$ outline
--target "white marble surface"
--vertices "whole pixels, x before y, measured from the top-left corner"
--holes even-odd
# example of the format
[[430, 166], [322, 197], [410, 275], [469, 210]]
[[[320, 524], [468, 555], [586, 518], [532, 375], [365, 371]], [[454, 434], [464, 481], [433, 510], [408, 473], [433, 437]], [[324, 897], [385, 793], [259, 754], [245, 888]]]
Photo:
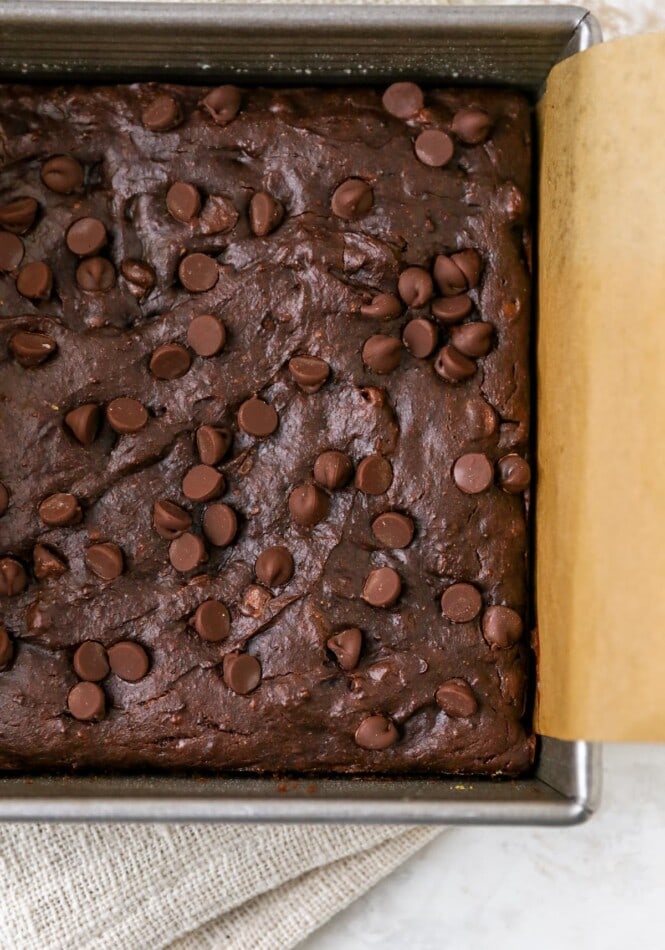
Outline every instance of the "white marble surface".
[[615, 950], [659, 948], [665, 945], [665, 746], [626, 745], [605, 747], [605, 786], [600, 810], [587, 824], [571, 829], [470, 828], [449, 830], [302, 945], [302, 950], [485, 950]]

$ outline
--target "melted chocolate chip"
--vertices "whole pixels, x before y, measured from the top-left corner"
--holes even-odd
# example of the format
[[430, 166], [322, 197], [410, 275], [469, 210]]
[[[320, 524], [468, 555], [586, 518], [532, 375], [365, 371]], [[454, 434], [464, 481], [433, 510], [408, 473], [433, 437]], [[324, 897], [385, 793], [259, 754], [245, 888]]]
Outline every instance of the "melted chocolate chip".
[[327, 494], [318, 487], [310, 484], [295, 486], [289, 495], [288, 506], [291, 518], [296, 524], [308, 527], [318, 524], [328, 515], [329, 507], [329, 500]]
[[65, 415], [65, 424], [80, 443], [86, 446], [92, 443], [96, 436], [99, 425], [100, 417], [100, 407], [92, 403], [86, 403], [72, 410]]
[[403, 271], [399, 278], [398, 285], [399, 295], [407, 306], [417, 308], [424, 306], [432, 296], [434, 288], [432, 278], [428, 271], [421, 267], [413, 266]]
[[279, 417], [273, 406], [257, 397], [252, 397], [240, 406], [237, 417], [240, 428], [249, 435], [259, 438], [265, 438], [275, 432], [279, 423]]
[[220, 642], [227, 638], [230, 632], [231, 620], [227, 607], [220, 601], [210, 599], [200, 604], [195, 613], [189, 622], [203, 640], [213, 643]]
[[258, 687], [261, 681], [261, 665], [257, 658], [248, 654], [231, 653], [223, 658], [223, 679], [226, 685], [234, 692], [240, 695], [246, 695]]
[[197, 568], [207, 560], [207, 554], [202, 539], [190, 532], [185, 532], [172, 541], [169, 547], [169, 559], [171, 564], [177, 572], [186, 573]]
[[230, 231], [238, 221], [239, 214], [230, 198], [222, 195], [210, 195], [199, 217], [198, 228], [203, 235], [214, 235]]
[[180, 263], [178, 270], [179, 279], [184, 287], [192, 293], [201, 293], [209, 291], [216, 285], [219, 274], [217, 262], [210, 256], [200, 253], [193, 253], [185, 256]]
[[26, 234], [34, 224], [39, 205], [33, 197], [18, 197], [0, 207], [0, 226], [6, 230], [15, 234]]
[[416, 139], [414, 145], [415, 154], [422, 163], [431, 167], [442, 167], [449, 163], [454, 153], [454, 145], [452, 139], [444, 131], [431, 129], [420, 133]]
[[324, 452], [318, 456], [314, 464], [313, 471], [314, 478], [317, 483], [330, 491], [344, 487], [349, 481], [353, 473], [353, 465], [347, 454], [334, 450]]
[[466, 718], [475, 714], [478, 708], [478, 704], [471, 688], [465, 680], [458, 678], [453, 678], [442, 684], [437, 690], [435, 696], [437, 705], [451, 718]]
[[106, 714], [106, 702], [105, 695], [102, 689], [97, 683], [84, 681], [76, 684], [69, 692], [67, 702], [69, 712], [77, 720], [88, 722], [102, 720]]
[[366, 494], [379, 495], [387, 491], [393, 480], [393, 470], [390, 462], [381, 455], [376, 454], [365, 457], [358, 465], [355, 478], [355, 487]]
[[84, 174], [83, 168], [77, 160], [68, 155], [60, 155], [47, 159], [43, 164], [41, 170], [41, 178], [44, 184], [53, 192], [64, 195], [68, 195], [83, 188]]
[[482, 623], [483, 635], [487, 643], [494, 649], [506, 649], [516, 644], [523, 634], [523, 623], [519, 614], [511, 608], [501, 605], [489, 606], [483, 614]]
[[258, 557], [255, 564], [255, 573], [258, 580], [267, 587], [280, 587], [288, 583], [294, 572], [294, 562], [290, 551], [285, 546], [276, 546], [265, 549]]
[[241, 105], [241, 92], [237, 87], [230, 85], [224, 85], [211, 90], [202, 100], [201, 105], [217, 125], [225, 126], [237, 116]]
[[19, 331], [10, 338], [9, 348], [16, 360], [23, 366], [27, 368], [35, 367], [43, 363], [57, 351], [57, 342], [50, 336], [44, 333], [27, 331]]
[[80, 263], [76, 271], [76, 281], [79, 287], [84, 291], [92, 293], [98, 293], [107, 292], [115, 286], [116, 280], [115, 270], [111, 262], [101, 257], [89, 257]]
[[454, 297], [440, 298], [433, 301], [431, 308], [432, 315], [437, 319], [445, 324], [452, 324], [460, 322], [472, 312], [473, 308], [473, 303], [466, 293]]
[[225, 504], [221, 503], [208, 506], [203, 516], [202, 527], [207, 540], [216, 547], [226, 547], [234, 540], [238, 530], [237, 516], [232, 508]]
[[456, 460], [453, 467], [453, 479], [458, 488], [466, 494], [477, 494], [486, 490], [493, 483], [494, 472], [492, 463], [484, 453], [467, 453]]
[[407, 547], [413, 539], [414, 533], [414, 524], [411, 518], [397, 512], [390, 511], [377, 516], [372, 523], [372, 531], [376, 539], [382, 547], [399, 549]]
[[308, 394], [313, 394], [318, 392], [330, 375], [330, 367], [324, 360], [313, 356], [296, 356], [289, 361], [288, 368], [291, 375], [302, 390]]
[[106, 417], [114, 431], [120, 434], [133, 434], [141, 430], [148, 423], [148, 413], [144, 405], [135, 399], [128, 397], [118, 397], [110, 402], [106, 409]]
[[382, 293], [375, 296], [370, 303], [361, 305], [360, 309], [360, 313], [363, 318], [383, 320], [387, 321], [398, 318], [401, 315], [403, 307], [400, 301], [394, 294], [388, 293]]
[[181, 377], [186, 374], [191, 365], [191, 357], [186, 348], [176, 343], [169, 343], [160, 346], [152, 353], [149, 363], [149, 369], [153, 376], [161, 380], [173, 380]]
[[155, 285], [156, 281], [156, 275], [153, 267], [144, 261], [128, 258], [123, 261], [120, 269], [122, 275], [127, 282], [131, 293], [139, 299], [141, 299], [151, 291]]
[[78, 524], [82, 519], [82, 512], [78, 501], [73, 494], [65, 493], [58, 493], [48, 497], [41, 502], [38, 509], [39, 516], [43, 523], [50, 527], [62, 527]]
[[187, 331], [187, 341], [196, 354], [202, 357], [212, 357], [218, 355], [224, 348], [226, 341], [226, 328], [221, 319], [211, 314], [203, 314], [192, 319]]
[[4, 231], [0, 231], [0, 271], [9, 272], [16, 270], [22, 261], [24, 254], [24, 248], [23, 243], [19, 237], [12, 233]]
[[102, 221], [93, 217], [84, 217], [74, 222], [67, 231], [66, 238], [66, 244], [70, 251], [78, 256], [83, 257], [96, 254], [104, 247], [107, 241], [106, 227]]
[[195, 435], [197, 451], [201, 462], [206, 465], [214, 466], [221, 462], [232, 444], [232, 433], [226, 426], [218, 427], [203, 425], [198, 428]]
[[394, 371], [399, 366], [402, 349], [401, 341], [397, 338], [381, 334], [377, 334], [368, 338], [365, 342], [362, 349], [362, 359], [366, 366], [375, 373], [384, 374]]
[[13, 643], [6, 628], [0, 625], [0, 671], [4, 671], [9, 667], [14, 655], [14, 648]]
[[173, 540], [191, 528], [192, 520], [191, 514], [178, 505], [166, 499], [159, 499], [153, 504], [153, 527], [159, 536], [167, 540]]
[[389, 567], [381, 567], [371, 571], [366, 579], [362, 593], [363, 599], [372, 606], [381, 608], [390, 607], [396, 603], [401, 593], [401, 580], [397, 571]]
[[36, 577], [41, 580], [50, 577], [56, 577], [61, 575], [67, 571], [68, 567], [67, 563], [63, 557], [48, 546], [41, 544], [36, 544], [33, 550], [33, 570]]
[[446, 589], [441, 598], [441, 607], [443, 615], [453, 622], [457, 623], [470, 622], [478, 616], [482, 607], [482, 601], [480, 593], [473, 585], [466, 583], [455, 583]]
[[503, 490], [510, 494], [519, 494], [526, 490], [530, 484], [531, 474], [530, 467], [527, 461], [516, 454], [509, 454], [500, 459], [497, 466], [500, 486]]
[[440, 350], [434, 365], [435, 371], [445, 380], [451, 382], [459, 382], [474, 375], [478, 367], [475, 362], [457, 351], [452, 345], [447, 345]]
[[327, 640], [327, 649], [334, 654], [339, 665], [344, 671], [352, 671], [357, 665], [362, 647], [362, 634], [359, 628], [354, 627], [342, 630], [331, 637]]
[[373, 205], [373, 190], [368, 183], [358, 178], [349, 178], [337, 187], [332, 196], [331, 205], [332, 210], [335, 215], [345, 220], [352, 220], [360, 217], [370, 211]]
[[485, 141], [492, 127], [492, 120], [488, 113], [481, 109], [463, 108], [457, 111], [453, 118], [451, 128], [453, 133], [465, 144], [476, 145]]
[[210, 465], [199, 464], [192, 467], [185, 475], [182, 482], [182, 489], [184, 496], [195, 502], [202, 502], [214, 499], [223, 493], [225, 489], [225, 480], [223, 475]]
[[179, 125], [182, 120], [182, 113], [179, 102], [170, 95], [163, 94], [158, 96], [143, 108], [141, 117], [143, 125], [151, 131], [168, 131]]
[[139, 644], [133, 641], [119, 641], [108, 649], [108, 659], [111, 670], [114, 674], [125, 681], [134, 683], [144, 678], [149, 669], [149, 658], [144, 648]]
[[16, 290], [23, 296], [32, 300], [47, 300], [51, 295], [53, 284], [53, 274], [50, 267], [45, 263], [41, 261], [26, 264], [20, 271], [16, 280]]
[[450, 339], [456, 350], [466, 356], [473, 358], [478, 358], [486, 355], [492, 349], [492, 337], [494, 329], [492, 323], [482, 322], [473, 322], [454, 327], [451, 331]]
[[365, 750], [376, 751], [385, 750], [394, 744], [398, 738], [398, 732], [392, 720], [383, 715], [373, 715], [364, 719], [357, 728], [354, 737], [357, 745]]
[[249, 217], [251, 230], [257, 237], [265, 237], [279, 226], [284, 216], [284, 209], [280, 202], [266, 192], [257, 192], [252, 197], [249, 207]]
[[109, 581], [116, 579], [124, 572], [124, 561], [122, 552], [119, 546], [111, 541], [92, 545], [85, 550], [85, 561], [88, 568], [102, 580]]
[[498, 422], [495, 410], [480, 396], [468, 400], [465, 404], [464, 415], [465, 430], [470, 440], [482, 440], [494, 434], [498, 428]]
[[90, 682], [101, 682], [108, 674], [110, 669], [106, 649], [100, 642], [89, 640], [83, 642], [76, 650], [73, 657], [73, 667], [78, 677], [82, 680]]
[[412, 82], [398, 82], [390, 85], [385, 91], [382, 98], [382, 102], [386, 111], [397, 118], [406, 120], [415, 116], [424, 107], [424, 94], [419, 86]]
[[416, 358], [423, 359], [431, 355], [438, 343], [438, 334], [437, 329], [431, 321], [423, 318], [416, 318], [408, 322], [403, 330], [402, 339], [407, 350]]
[[2, 557], [0, 560], [0, 596], [16, 596], [23, 592], [27, 586], [28, 582], [28, 577], [24, 568], [20, 562], [11, 557]]

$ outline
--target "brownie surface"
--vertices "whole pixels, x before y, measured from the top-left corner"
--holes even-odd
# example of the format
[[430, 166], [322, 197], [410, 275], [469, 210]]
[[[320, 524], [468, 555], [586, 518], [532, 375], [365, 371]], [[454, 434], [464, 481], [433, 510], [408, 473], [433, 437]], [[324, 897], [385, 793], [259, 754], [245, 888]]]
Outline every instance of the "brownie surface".
[[533, 759], [533, 738], [524, 715], [530, 655], [522, 628], [527, 607], [528, 377], [530, 106], [519, 94], [483, 89], [425, 91], [424, 106], [411, 86], [391, 91], [365, 89], [219, 90], [174, 86], [135, 85], [123, 87], [1, 88], [0, 100], [0, 480], [6, 489], [0, 526], [0, 768], [107, 767], [196, 767], [277, 771], [521, 773]]

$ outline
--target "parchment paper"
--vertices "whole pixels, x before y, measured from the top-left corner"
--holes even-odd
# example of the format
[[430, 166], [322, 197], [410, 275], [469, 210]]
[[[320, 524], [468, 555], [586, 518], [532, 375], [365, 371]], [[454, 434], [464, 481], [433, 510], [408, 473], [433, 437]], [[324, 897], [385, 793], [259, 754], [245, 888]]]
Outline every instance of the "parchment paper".
[[539, 650], [539, 691], [535, 727], [544, 734], [566, 739], [615, 740], [665, 740], [665, 33], [620, 40], [591, 49], [555, 67], [539, 111], [542, 157], [540, 208], [540, 304], [538, 344], [538, 454], [536, 580]]

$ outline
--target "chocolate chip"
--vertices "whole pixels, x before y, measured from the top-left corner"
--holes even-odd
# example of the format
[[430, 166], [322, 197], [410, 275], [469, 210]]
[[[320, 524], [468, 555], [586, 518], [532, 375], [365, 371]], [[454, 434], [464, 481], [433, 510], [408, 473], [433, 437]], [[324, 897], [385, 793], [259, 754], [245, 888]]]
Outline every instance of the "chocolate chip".
[[516, 454], [511, 453], [500, 459], [497, 466], [500, 486], [503, 490], [510, 494], [519, 494], [527, 489], [530, 483], [531, 473], [529, 464], [522, 458]]
[[216, 466], [224, 457], [232, 444], [232, 432], [226, 427], [216, 427], [208, 425], [203, 425], [196, 430], [196, 446], [200, 460], [204, 465]]
[[369, 184], [358, 178], [349, 178], [337, 187], [332, 196], [331, 207], [334, 214], [345, 220], [353, 220], [369, 212], [373, 205], [373, 191]]
[[390, 320], [398, 318], [401, 314], [403, 309], [401, 302], [394, 294], [388, 293], [382, 293], [375, 296], [370, 303], [361, 305], [360, 310], [361, 317], [382, 320]]
[[168, 210], [172, 217], [179, 222], [189, 224], [196, 218], [201, 209], [201, 198], [198, 189], [192, 183], [177, 181], [168, 190], [166, 200]]
[[122, 552], [119, 546], [112, 542], [104, 542], [89, 546], [85, 552], [85, 561], [88, 568], [97, 576], [103, 580], [108, 581], [116, 579], [124, 572], [124, 561]]
[[257, 237], [265, 237], [279, 226], [284, 216], [284, 209], [280, 202], [266, 192], [257, 192], [252, 197], [249, 207], [249, 217], [251, 230]]
[[288, 368], [291, 375], [302, 390], [309, 395], [318, 392], [330, 375], [330, 366], [321, 358], [310, 356], [296, 356], [289, 361]]
[[20, 264], [24, 255], [24, 247], [20, 237], [12, 233], [5, 231], [0, 231], [0, 271], [7, 272], [14, 271]]
[[156, 275], [153, 267], [146, 262], [130, 258], [123, 260], [120, 269], [122, 275], [127, 282], [130, 292], [139, 299], [143, 297], [151, 291], [155, 285], [156, 281]]
[[90, 257], [82, 261], [78, 266], [76, 272], [76, 280], [79, 287], [84, 291], [93, 293], [100, 292], [106, 292], [114, 287], [116, 280], [115, 270], [111, 262], [101, 257]]
[[230, 85], [224, 85], [212, 90], [202, 100], [201, 105], [217, 125], [224, 126], [234, 119], [240, 110], [241, 102], [241, 92], [237, 87]]
[[465, 680], [458, 678], [453, 678], [440, 685], [436, 692], [435, 697], [437, 705], [451, 718], [466, 718], [475, 714], [478, 708], [478, 704], [471, 688]]
[[53, 275], [51, 269], [46, 263], [40, 261], [26, 264], [20, 271], [16, 280], [16, 290], [24, 297], [34, 300], [47, 300], [51, 295], [53, 284]]
[[40, 365], [57, 351], [57, 342], [50, 336], [44, 333], [27, 331], [19, 331], [10, 338], [9, 348], [15, 358], [23, 367], [30, 368]]
[[452, 622], [459, 623], [471, 621], [477, 617], [482, 607], [482, 601], [480, 593], [473, 585], [461, 582], [453, 584], [445, 590], [441, 598], [441, 607], [443, 615]]
[[318, 487], [311, 484], [304, 484], [295, 487], [291, 492], [288, 499], [288, 507], [292, 519], [296, 524], [309, 527], [317, 524], [327, 516], [329, 509], [329, 500], [327, 494]]
[[200, 637], [207, 642], [219, 642], [227, 638], [230, 631], [231, 621], [228, 609], [222, 602], [210, 599], [200, 604], [195, 613], [189, 622], [194, 628]]
[[148, 412], [142, 403], [130, 397], [118, 397], [110, 402], [106, 409], [106, 417], [113, 430], [120, 434], [132, 434], [141, 430], [148, 423]]
[[406, 120], [416, 115], [424, 107], [424, 95], [419, 86], [412, 82], [398, 82], [390, 85], [385, 91], [382, 98], [383, 107], [392, 115], [398, 118]]
[[353, 627], [340, 631], [328, 639], [326, 644], [329, 651], [334, 654], [340, 667], [347, 672], [354, 669], [357, 665], [362, 647], [362, 634], [360, 629]]
[[51, 191], [64, 195], [68, 195], [83, 188], [84, 174], [83, 168], [77, 160], [67, 155], [59, 155], [48, 159], [43, 164], [41, 170], [41, 178], [43, 182]]
[[453, 327], [450, 336], [451, 342], [458, 351], [467, 356], [478, 358], [486, 355], [492, 349], [492, 337], [494, 329], [493, 324], [486, 322], [475, 322]]
[[189, 344], [196, 354], [202, 357], [212, 357], [218, 355], [224, 348], [226, 341], [226, 329], [222, 320], [212, 314], [203, 314], [193, 318], [188, 328], [187, 339]]
[[441, 167], [446, 165], [454, 155], [454, 145], [452, 139], [444, 131], [431, 129], [421, 132], [415, 140], [414, 148], [417, 158], [424, 164], [431, 167]]
[[0, 625], [0, 671], [6, 670], [9, 666], [13, 658], [14, 652], [13, 643], [6, 628]]
[[415, 358], [422, 359], [430, 356], [436, 347], [438, 342], [438, 333], [436, 327], [429, 320], [422, 318], [416, 318], [408, 322], [403, 330], [402, 339], [405, 346], [408, 350]]
[[458, 458], [454, 463], [452, 475], [455, 483], [460, 490], [467, 494], [477, 494], [484, 491], [492, 484], [494, 475], [493, 465], [484, 453], [467, 453]]
[[202, 524], [203, 532], [210, 543], [218, 547], [228, 546], [235, 538], [238, 528], [237, 516], [232, 508], [225, 504], [221, 503], [208, 506], [204, 514]]
[[214, 235], [227, 232], [233, 228], [238, 221], [239, 215], [231, 199], [221, 195], [210, 195], [199, 217], [199, 229], [203, 235]]
[[357, 728], [354, 736], [356, 744], [361, 748], [372, 751], [384, 750], [393, 745], [398, 740], [398, 733], [393, 721], [386, 716], [378, 714], [370, 716], [364, 719]]
[[482, 440], [494, 434], [498, 428], [498, 422], [495, 410], [480, 396], [470, 398], [464, 405], [464, 416], [465, 430], [470, 440]]
[[93, 217], [84, 217], [74, 222], [67, 231], [66, 238], [66, 244], [70, 251], [78, 256], [83, 257], [96, 254], [104, 247], [107, 241], [106, 227], [102, 221]]
[[186, 374], [191, 365], [191, 357], [186, 348], [176, 343], [168, 343], [160, 346], [152, 353], [149, 364], [152, 375], [161, 380], [173, 380]]
[[400, 363], [402, 348], [401, 341], [397, 338], [381, 334], [377, 334], [368, 338], [365, 342], [362, 349], [362, 359], [366, 366], [375, 373], [386, 374], [396, 369]]
[[0, 207], [0, 225], [7, 231], [17, 234], [24, 234], [29, 231], [33, 224], [37, 214], [38, 208], [38, 203], [33, 197], [19, 197]]
[[151, 131], [168, 131], [176, 127], [182, 120], [182, 112], [178, 101], [166, 93], [158, 96], [143, 108], [141, 117], [143, 125]]
[[450, 382], [458, 382], [471, 377], [475, 374], [477, 367], [475, 362], [457, 351], [452, 345], [447, 345], [440, 350], [434, 365], [435, 371], [444, 379]]
[[184, 257], [180, 263], [178, 270], [179, 278], [184, 287], [191, 292], [201, 293], [211, 290], [216, 284], [219, 276], [217, 262], [210, 256], [200, 253], [193, 253]]
[[257, 579], [268, 588], [280, 587], [286, 584], [292, 578], [294, 571], [294, 562], [290, 551], [285, 546], [275, 546], [266, 549], [259, 555], [255, 563], [255, 571]]
[[487, 608], [483, 615], [482, 622], [483, 635], [487, 643], [494, 649], [503, 649], [513, 646], [521, 637], [523, 633], [523, 623], [519, 614], [511, 608], [500, 605], [495, 605]]
[[473, 308], [473, 303], [467, 294], [462, 294], [454, 297], [438, 298], [433, 301], [431, 308], [432, 313], [435, 318], [446, 324], [453, 324], [459, 322], [469, 315]]
[[64, 420], [65, 424], [80, 443], [87, 446], [93, 442], [96, 436], [99, 424], [100, 416], [100, 409], [96, 404], [90, 403], [86, 403], [76, 408], [67, 413]]
[[210, 465], [199, 464], [192, 467], [185, 475], [182, 482], [182, 489], [184, 496], [195, 502], [204, 502], [217, 497], [225, 491], [225, 480], [223, 475]]
[[492, 120], [488, 113], [481, 109], [469, 108], [462, 108], [457, 111], [453, 118], [451, 128], [454, 134], [464, 143], [474, 145], [482, 143], [487, 137], [492, 126]]
[[240, 428], [247, 434], [260, 438], [264, 438], [275, 432], [279, 423], [279, 417], [273, 406], [255, 396], [240, 405], [237, 417]]
[[390, 511], [377, 516], [371, 524], [373, 535], [384, 548], [395, 548], [399, 549], [407, 547], [413, 539], [414, 533], [414, 524], [411, 518], [397, 512]]
[[153, 527], [159, 536], [167, 540], [173, 540], [189, 529], [192, 523], [192, 517], [185, 509], [167, 499], [159, 499], [153, 504]]
[[466, 276], [462, 270], [449, 255], [438, 255], [435, 259], [433, 268], [434, 278], [442, 294], [446, 297], [453, 297], [465, 292], [469, 289]]
[[240, 695], [245, 695], [256, 689], [261, 681], [261, 664], [253, 655], [234, 653], [223, 657], [223, 679], [226, 685], [234, 692]]
[[33, 550], [33, 568], [35, 576], [39, 579], [43, 579], [52, 576], [59, 576], [66, 572], [68, 568], [67, 564], [63, 557], [48, 546], [41, 544], [36, 544]]
[[415, 308], [424, 306], [433, 295], [433, 281], [428, 271], [421, 267], [413, 266], [403, 271], [398, 280], [398, 293], [406, 305]]
[[109, 665], [106, 648], [100, 643], [93, 640], [83, 642], [76, 650], [73, 657], [73, 666], [77, 675], [82, 680], [90, 682], [100, 682], [109, 674]]
[[358, 465], [355, 478], [355, 487], [366, 494], [379, 495], [387, 491], [393, 480], [393, 470], [390, 462], [381, 455], [375, 454], [366, 457]]
[[78, 501], [74, 495], [67, 493], [56, 493], [43, 500], [38, 509], [39, 516], [43, 523], [50, 527], [62, 527], [77, 524], [82, 520], [82, 512]]
[[190, 532], [185, 532], [170, 543], [169, 550], [169, 560], [174, 569], [184, 574], [197, 568], [207, 560], [207, 554], [204, 543], [200, 537]]
[[67, 702], [69, 712], [76, 719], [82, 721], [97, 721], [103, 719], [106, 714], [106, 701], [104, 692], [98, 684], [84, 681], [76, 684], [69, 692]]
[[13, 558], [9, 557], [0, 558], [0, 596], [15, 596], [23, 592], [28, 583], [28, 577], [26, 572], [21, 563]]
[[314, 478], [317, 483], [330, 491], [344, 487], [349, 481], [353, 473], [353, 465], [347, 454], [334, 450], [330, 450], [319, 455], [314, 463], [313, 472]]
[[108, 653], [109, 664], [112, 672], [117, 676], [125, 681], [134, 683], [144, 678], [149, 669], [149, 658], [144, 648], [139, 644], [133, 641], [120, 641], [109, 648]]
[[479, 252], [472, 248], [468, 248], [453, 254], [450, 259], [464, 276], [467, 286], [465, 289], [474, 289], [478, 284], [482, 268], [482, 261]]
[[397, 601], [401, 593], [401, 580], [397, 571], [389, 567], [381, 567], [371, 571], [365, 581], [362, 593], [363, 599], [372, 606], [383, 608], [393, 606]]
[[9, 494], [8, 490], [4, 484], [0, 482], [0, 518], [6, 513], [9, 505]]

